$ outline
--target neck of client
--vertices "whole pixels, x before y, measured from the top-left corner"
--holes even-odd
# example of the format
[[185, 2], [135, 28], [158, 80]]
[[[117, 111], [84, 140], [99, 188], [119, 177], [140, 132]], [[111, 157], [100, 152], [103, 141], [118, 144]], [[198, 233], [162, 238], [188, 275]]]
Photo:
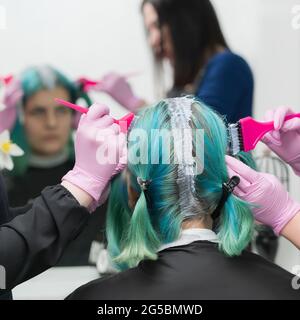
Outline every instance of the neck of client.
[[183, 221], [181, 225], [182, 229], [200, 228], [203, 229], [212, 229], [213, 222], [210, 216], [207, 215], [200, 219], [199, 218], [189, 219], [185, 221]]

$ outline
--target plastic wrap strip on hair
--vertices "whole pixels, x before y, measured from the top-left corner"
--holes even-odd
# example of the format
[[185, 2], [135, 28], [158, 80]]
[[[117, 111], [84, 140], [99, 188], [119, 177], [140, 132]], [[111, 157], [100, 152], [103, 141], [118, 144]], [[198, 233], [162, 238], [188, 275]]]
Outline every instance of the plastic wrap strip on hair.
[[46, 87], [50, 89], [54, 89], [56, 85], [56, 78], [54, 73], [51, 67], [47, 65], [43, 66], [41, 66], [37, 68], [39, 76], [40, 76], [41, 80], [41, 81]]
[[[185, 218], [198, 215], [201, 211], [201, 206], [199, 201], [195, 195], [195, 187], [194, 174], [195, 160], [192, 153], [192, 136], [191, 127], [189, 123], [192, 113], [191, 107], [194, 101], [193, 98], [182, 97], [180, 98], [176, 98], [166, 99], [168, 106], [174, 143], [174, 161], [178, 161], [178, 171], [177, 184], [179, 188], [179, 203], [181, 212]], [[188, 129], [190, 130], [183, 130]]]

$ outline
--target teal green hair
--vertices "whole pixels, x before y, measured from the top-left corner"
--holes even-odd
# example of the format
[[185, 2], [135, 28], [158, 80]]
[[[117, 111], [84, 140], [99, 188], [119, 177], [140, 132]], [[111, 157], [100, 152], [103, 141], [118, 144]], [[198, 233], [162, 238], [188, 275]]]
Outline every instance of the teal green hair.
[[[74, 82], [70, 80], [63, 74], [55, 68], [45, 65], [47, 66], [31, 67], [21, 73], [20, 78], [23, 94], [21, 103], [21, 107], [24, 106], [29, 98], [39, 91], [45, 89], [50, 90], [56, 87], [62, 87], [69, 93], [71, 102], [75, 103], [78, 98], [83, 98], [90, 107], [91, 101], [87, 94], [82, 91], [80, 86]], [[24, 155], [20, 157], [13, 157], [14, 165], [14, 169], [9, 173], [18, 176], [22, 175], [26, 172], [28, 165], [31, 151], [27, 141], [24, 128], [18, 116], [15, 125], [11, 133], [12, 140], [24, 150]], [[74, 151], [71, 131], [70, 134], [67, 146], [69, 157], [72, 161], [74, 158]]]
[[[132, 130], [129, 134], [128, 151], [129, 160], [127, 171], [117, 177], [113, 182], [109, 202], [107, 221], [107, 230], [108, 250], [117, 267], [124, 269], [135, 266], [143, 259], [157, 259], [156, 252], [161, 245], [176, 240], [179, 235], [184, 218], [180, 211], [178, 186], [176, 182], [178, 170], [178, 165], [174, 163], [174, 151], [171, 150], [171, 164], [163, 164], [162, 160], [165, 150], [159, 140], [159, 131], [151, 133], [151, 129], [170, 129], [170, 116], [167, 103], [163, 101], [156, 105], [145, 109], [140, 112], [132, 128], [137, 129], [145, 129], [152, 143], [142, 145], [150, 159], [151, 151], [159, 158], [159, 164], [135, 164], [130, 161], [133, 150], [130, 137]], [[199, 219], [212, 214], [216, 208], [222, 195], [222, 183], [229, 180], [225, 160], [228, 143], [227, 129], [223, 118], [203, 103], [195, 99], [192, 107], [191, 126], [195, 129], [203, 129], [204, 135], [204, 171], [194, 177], [197, 198], [201, 204], [200, 213], [195, 213]], [[231, 193], [222, 209], [220, 218], [216, 230], [219, 240], [219, 249], [229, 256], [239, 255], [248, 245], [252, 237], [254, 221], [250, 206]], [[131, 188], [139, 195], [134, 208], [128, 206], [128, 196], [129, 198], [126, 176]], [[146, 191], [142, 191], [137, 182], [137, 176], [144, 180], [151, 179], [151, 183]], [[247, 164], [253, 166], [254, 164], [250, 154], [240, 153], [237, 157]], [[195, 150], [195, 140], [193, 135], [193, 147]]]

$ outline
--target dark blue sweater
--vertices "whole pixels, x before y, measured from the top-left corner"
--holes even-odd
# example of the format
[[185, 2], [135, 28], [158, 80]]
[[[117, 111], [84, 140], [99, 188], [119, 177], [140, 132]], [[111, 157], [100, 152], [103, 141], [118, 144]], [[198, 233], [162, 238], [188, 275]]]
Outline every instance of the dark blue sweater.
[[233, 123], [244, 117], [252, 115], [253, 90], [254, 86], [253, 76], [250, 68], [245, 60], [241, 57], [227, 50], [213, 56], [206, 65], [203, 76], [195, 93], [203, 102], [212, 107], [222, 115], [226, 115], [227, 121]]

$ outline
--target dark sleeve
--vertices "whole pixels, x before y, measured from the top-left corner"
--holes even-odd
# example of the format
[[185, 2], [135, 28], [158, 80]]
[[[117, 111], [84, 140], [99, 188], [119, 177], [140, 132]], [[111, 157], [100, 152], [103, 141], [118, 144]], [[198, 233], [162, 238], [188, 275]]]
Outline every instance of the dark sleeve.
[[3, 177], [0, 170], [0, 225], [1, 225], [11, 220], [12, 218], [12, 212], [9, 210], [7, 193], [6, 190], [4, 182]]
[[212, 60], [207, 66], [202, 80], [196, 92], [196, 94], [203, 102], [212, 107], [222, 115], [226, 115], [229, 122], [236, 122], [241, 117], [246, 116], [250, 116], [252, 112], [253, 80], [252, 73], [247, 63], [240, 57], [232, 53], [228, 53], [220, 56]]
[[66, 246], [72, 239], [76, 237], [89, 218], [89, 214], [86, 208], [82, 207], [66, 188], [60, 185], [45, 188], [39, 197], [35, 199], [29, 211], [14, 218], [11, 222], [1, 225], [0, 230], [0, 266], [4, 267], [6, 275], [6, 290], [11, 289], [20, 283], [25, 281], [44, 271], [48, 268], [56, 264]]
[[6, 190], [5, 185], [2, 174], [0, 174], [0, 225], [4, 224], [9, 222], [18, 215], [23, 214], [30, 210], [32, 206], [32, 203], [26, 205], [22, 207], [13, 208], [9, 208], [9, 203]]
[[16, 217], [16, 216], [21, 215], [27, 212], [32, 208], [33, 204], [31, 203], [30, 203], [26, 205], [25, 206], [13, 208], [9, 208], [10, 215], [11, 219], [9, 220], [11, 220]]

